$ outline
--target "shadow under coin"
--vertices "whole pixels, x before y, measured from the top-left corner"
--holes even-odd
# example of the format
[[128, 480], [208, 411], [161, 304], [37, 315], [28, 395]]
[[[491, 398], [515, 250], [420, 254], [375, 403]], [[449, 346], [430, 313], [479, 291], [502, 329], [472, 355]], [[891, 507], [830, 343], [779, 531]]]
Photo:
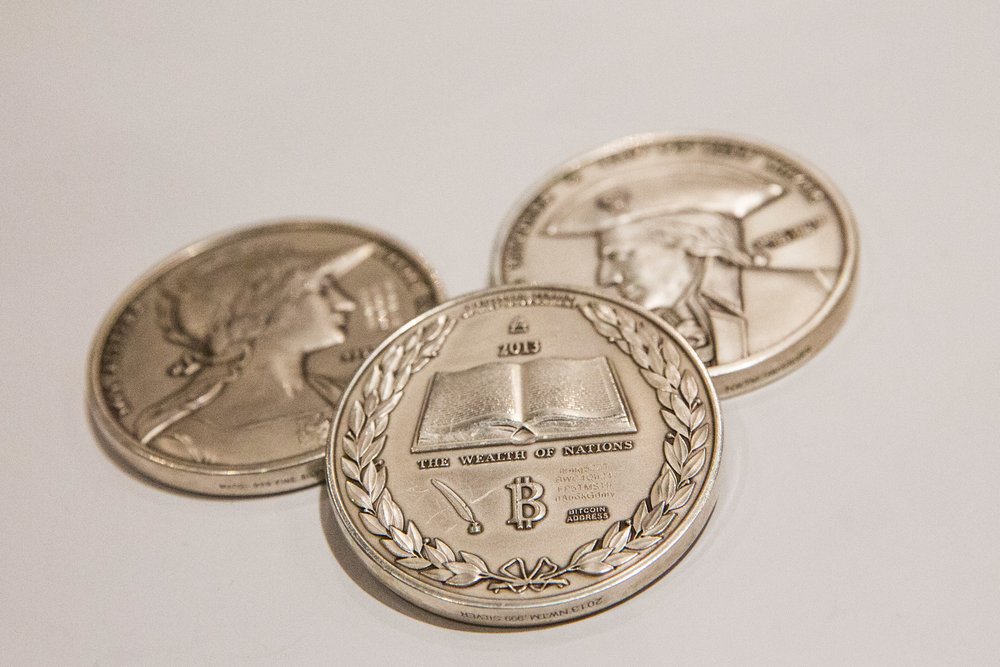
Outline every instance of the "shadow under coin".
[[435, 615], [405, 600], [379, 581], [365, 566], [351, 548], [339, 526], [324, 484], [319, 493], [319, 510], [322, 528], [330, 550], [340, 566], [359, 587], [375, 599], [398, 612], [420, 621], [443, 628], [474, 633], [515, 633], [545, 628], [497, 628], [466, 624]]

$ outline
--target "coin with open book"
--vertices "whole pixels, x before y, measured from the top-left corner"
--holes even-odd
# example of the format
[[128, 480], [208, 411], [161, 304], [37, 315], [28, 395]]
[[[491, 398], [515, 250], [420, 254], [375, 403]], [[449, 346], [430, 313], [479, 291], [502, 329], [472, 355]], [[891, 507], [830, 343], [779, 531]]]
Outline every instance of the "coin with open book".
[[716, 395], [705, 366], [682, 336], [640, 306], [580, 289], [540, 286], [502, 288], [464, 295], [423, 314], [392, 334], [368, 359], [348, 386], [332, 426], [326, 463], [328, 492], [341, 530], [366, 567], [397, 594], [433, 612], [463, 622], [493, 626], [531, 626], [562, 621], [600, 611], [637, 592], [675, 564], [699, 536], [714, 506], [721, 451], [721, 423]]
[[504, 444], [526, 444], [569, 437], [606, 436], [636, 432], [608, 358], [601, 356], [589, 359], [543, 358], [521, 362], [491, 362], [460, 371], [435, 373], [431, 382], [416, 439], [411, 449], [412, 453]]

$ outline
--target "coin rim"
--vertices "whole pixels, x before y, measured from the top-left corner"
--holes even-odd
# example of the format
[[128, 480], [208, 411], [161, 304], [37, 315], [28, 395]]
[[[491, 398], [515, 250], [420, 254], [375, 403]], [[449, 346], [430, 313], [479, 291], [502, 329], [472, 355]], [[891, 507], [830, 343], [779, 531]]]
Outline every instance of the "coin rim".
[[[365, 360], [348, 386], [330, 428], [326, 458], [326, 488], [339, 528], [354, 553], [378, 580], [400, 596], [433, 613], [464, 623], [494, 627], [524, 627], [548, 625], [586, 616], [608, 609], [644, 589], [672, 568], [697, 541], [710, 517], [718, 495], [717, 481], [723, 446], [723, 429], [721, 408], [717, 393], [705, 366], [688, 342], [661, 318], [633, 303], [573, 285], [545, 283], [528, 285], [505, 285], [466, 293], [451, 299], [419, 315], [392, 334]], [[506, 293], [526, 291], [561, 291], [612, 303], [656, 324], [684, 353], [692, 363], [706, 390], [706, 402], [713, 407], [713, 451], [702, 487], [685, 518], [669, 536], [636, 564], [625, 566], [623, 570], [574, 591], [522, 602], [516, 598], [499, 600], [494, 603], [437, 587], [396, 566], [372, 546], [351, 519], [338, 487], [343, 480], [341, 467], [334, 462], [336, 447], [335, 437], [345, 413], [346, 402], [374, 361], [379, 358], [385, 349], [417, 326], [462, 303]], [[461, 617], [456, 609], [504, 612], [530, 613], [580, 602], [620, 586], [609, 602], [556, 618], [534, 621], [492, 622]]]
[[859, 261], [859, 234], [854, 213], [841, 192], [825, 174], [808, 161], [794, 153], [765, 141], [735, 134], [704, 131], [700, 132], [654, 132], [629, 135], [606, 143], [563, 162], [527, 189], [503, 219], [492, 250], [489, 280], [491, 286], [516, 284], [504, 282], [503, 269], [504, 248], [521, 212], [538, 196], [552, 187], [566, 175], [626, 149], [666, 142], [689, 141], [716, 141], [748, 146], [765, 155], [769, 154], [791, 163], [821, 186], [841, 218], [844, 243], [844, 254], [837, 280], [818, 311], [805, 322], [776, 343], [737, 361], [709, 367], [709, 372], [721, 398], [732, 397], [766, 385], [790, 373], [820, 352], [831, 340], [843, 324], [853, 300]]
[[[219, 247], [275, 232], [299, 232], [314, 231], [352, 234], [380, 244], [405, 257], [422, 271], [436, 303], [440, 303], [447, 298], [440, 278], [421, 253], [395, 238], [356, 223], [334, 218], [293, 217], [268, 220], [237, 227], [208, 236], [182, 247], [155, 264], [127, 287], [106, 313], [92, 340], [88, 354], [86, 403], [98, 438], [109, 445], [131, 465], [147, 476], [175, 488], [208, 495], [241, 496], [267, 495], [289, 491], [320, 483], [325, 445], [305, 453], [258, 463], [238, 465], [215, 465], [186, 461], [155, 453], [144, 447], [118, 423], [103, 397], [100, 372], [101, 355], [112, 327], [126, 307], [159, 280], [185, 262]], [[315, 478], [260, 488], [219, 488], [218, 483], [223, 479], [237, 481], [307, 472], [318, 474]]]

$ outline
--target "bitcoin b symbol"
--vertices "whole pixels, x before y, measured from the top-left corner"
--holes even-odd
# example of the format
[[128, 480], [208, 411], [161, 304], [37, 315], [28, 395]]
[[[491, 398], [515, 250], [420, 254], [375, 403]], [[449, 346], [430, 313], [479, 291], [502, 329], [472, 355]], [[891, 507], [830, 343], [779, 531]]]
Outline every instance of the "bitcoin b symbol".
[[540, 500], [545, 491], [542, 485], [533, 481], [527, 476], [518, 477], [505, 487], [511, 492], [511, 516], [507, 523], [514, 526], [519, 530], [531, 529], [534, 523], [540, 521], [546, 516], [547, 508]]

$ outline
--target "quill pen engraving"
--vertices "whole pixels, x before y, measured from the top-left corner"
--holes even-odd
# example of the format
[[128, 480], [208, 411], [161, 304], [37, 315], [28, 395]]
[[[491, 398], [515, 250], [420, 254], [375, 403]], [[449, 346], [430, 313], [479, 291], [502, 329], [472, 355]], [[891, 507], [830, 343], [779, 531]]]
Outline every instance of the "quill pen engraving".
[[437, 479], [431, 478], [431, 483], [446, 499], [460, 517], [469, 524], [467, 529], [469, 534], [478, 534], [483, 531], [483, 527], [481, 523], [477, 521], [471, 507], [463, 500], [459, 494], [443, 482]]

